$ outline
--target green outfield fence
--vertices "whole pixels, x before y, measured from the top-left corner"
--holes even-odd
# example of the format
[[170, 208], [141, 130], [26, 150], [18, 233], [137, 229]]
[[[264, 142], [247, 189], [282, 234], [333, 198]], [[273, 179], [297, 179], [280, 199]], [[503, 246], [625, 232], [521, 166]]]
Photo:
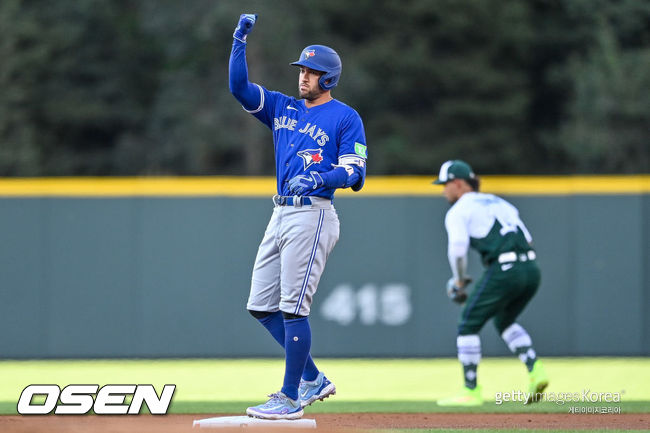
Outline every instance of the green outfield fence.
[[[279, 356], [281, 350], [245, 311], [252, 263], [272, 208], [273, 178], [216, 178], [0, 179], [0, 328], [0, 358], [239, 357]], [[648, 356], [650, 347], [650, 176], [534, 177], [484, 177], [484, 191], [499, 193], [516, 205], [532, 233], [543, 273], [541, 289], [521, 318], [540, 354], [553, 356], [604, 355]], [[430, 177], [369, 177], [362, 193], [341, 192], [335, 202], [341, 221], [341, 237], [328, 262], [312, 309], [313, 355], [333, 357], [407, 357], [454, 356], [457, 307], [447, 300], [443, 287], [449, 276], [443, 219], [448, 206]], [[485, 356], [505, 356], [510, 354], [490, 324], [482, 333]], [[476, 277], [481, 272], [477, 257], [472, 256], [469, 272]]]

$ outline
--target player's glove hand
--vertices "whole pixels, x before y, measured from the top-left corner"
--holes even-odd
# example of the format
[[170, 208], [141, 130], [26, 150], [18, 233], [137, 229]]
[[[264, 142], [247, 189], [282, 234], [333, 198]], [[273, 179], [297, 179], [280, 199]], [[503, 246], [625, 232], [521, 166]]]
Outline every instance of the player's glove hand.
[[446, 288], [447, 294], [450, 299], [454, 302], [462, 305], [466, 301], [468, 297], [465, 287], [473, 280], [470, 278], [465, 278], [463, 287], [459, 287], [456, 283], [455, 278], [452, 277], [448, 280]]
[[310, 190], [314, 190], [323, 185], [323, 180], [319, 173], [315, 171], [311, 171], [309, 176], [303, 175], [298, 175], [292, 178], [289, 182], [288, 186], [290, 191], [295, 194], [301, 195], [305, 192]]
[[256, 14], [241, 14], [238, 24], [233, 34], [234, 38], [242, 42], [246, 42], [247, 34], [251, 32], [254, 25], [257, 19], [258, 15]]

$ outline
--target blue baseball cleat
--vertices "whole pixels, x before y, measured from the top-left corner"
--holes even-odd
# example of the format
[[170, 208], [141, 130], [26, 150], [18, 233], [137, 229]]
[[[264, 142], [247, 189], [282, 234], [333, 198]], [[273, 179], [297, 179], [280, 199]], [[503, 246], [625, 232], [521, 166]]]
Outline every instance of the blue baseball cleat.
[[300, 404], [303, 408], [311, 404], [317, 400], [322, 400], [336, 393], [336, 389], [334, 384], [324, 376], [323, 372], [319, 372], [317, 378], [313, 381], [307, 381], [301, 380], [299, 387], [299, 394]]
[[270, 398], [266, 403], [256, 406], [247, 408], [246, 414], [251, 417], [266, 419], [298, 419], [302, 417], [303, 413], [302, 407], [299, 401], [293, 400], [291, 399], [281, 392], [268, 395]]

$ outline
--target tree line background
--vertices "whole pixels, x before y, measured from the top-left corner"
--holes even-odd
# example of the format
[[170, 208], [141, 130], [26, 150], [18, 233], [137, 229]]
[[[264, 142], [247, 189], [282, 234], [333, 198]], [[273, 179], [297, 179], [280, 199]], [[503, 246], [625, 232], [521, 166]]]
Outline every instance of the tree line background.
[[317, 43], [333, 46], [343, 58], [343, 76], [333, 95], [358, 110], [366, 126], [370, 174], [434, 174], [445, 159], [464, 158], [481, 174], [650, 173], [650, 0], [330, 0], [326, 1], [104, 0], [1, 0], [0, 5], [0, 176], [130, 175], [272, 175], [274, 171], [270, 130], [243, 111], [228, 89], [228, 63], [233, 31], [241, 12], [259, 13], [259, 20], [248, 40], [249, 79], [270, 89], [296, 96], [298, 71], [289, 65], [306, 45]]

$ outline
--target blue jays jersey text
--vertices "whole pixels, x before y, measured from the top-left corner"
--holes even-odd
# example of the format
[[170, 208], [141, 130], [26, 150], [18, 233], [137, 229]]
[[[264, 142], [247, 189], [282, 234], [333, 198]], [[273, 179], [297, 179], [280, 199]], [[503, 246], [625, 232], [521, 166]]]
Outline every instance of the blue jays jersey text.
[[[303, 100], [298, 100], [278, 92], [269, 91], [259, 85], [261, 94], [260, 106], [253, 110], [246, 110], [271, 129], [273, 135], [276, 164], [277, 190], [279, 195], [292, 195], [288, 188], [288, 181], [298, 174], [308, 174], [312, 171], [325, 172], [332, 170], [334, 165], [339, 165], [349, 157], [365, 168], [366, 154], [366, 143], [363, 125], [360, 117], [354, 109], [335, 99], [323, 104], [308, 109]], [[322, 187], [305, 194], [332, 199], [335, 189]]]

